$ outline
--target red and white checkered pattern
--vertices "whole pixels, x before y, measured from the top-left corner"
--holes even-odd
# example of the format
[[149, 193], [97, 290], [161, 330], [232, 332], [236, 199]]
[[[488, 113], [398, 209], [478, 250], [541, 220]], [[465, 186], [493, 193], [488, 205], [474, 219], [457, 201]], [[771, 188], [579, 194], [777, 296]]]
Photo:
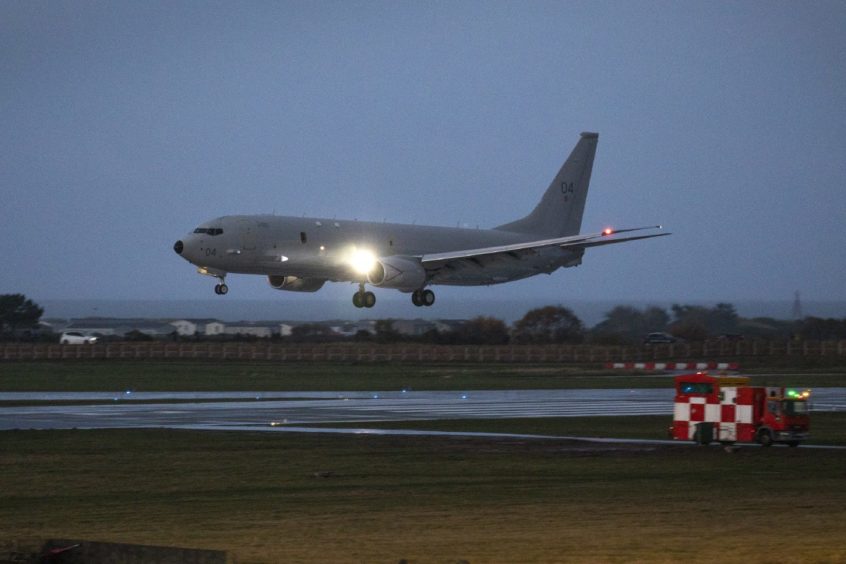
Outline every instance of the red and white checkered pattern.
[[[781, 388], [759, 387], [738, 384], [736, 379], [713, 377], [703, 374], [677, 377], [677, 387], [674, 405], [673, 438], [681, 440], [694, 440], [698, 423], [713, 423], [714, 440], [730, 442], [754, 440], [757, 429], [757, 422], [761, 417], [762, 405], [769, 396], [781, 397], [785, 391]], [[710, 386], [709, 391], [701, 390], [683, 391], [678, 382], [680, 381], [697, 385]]]

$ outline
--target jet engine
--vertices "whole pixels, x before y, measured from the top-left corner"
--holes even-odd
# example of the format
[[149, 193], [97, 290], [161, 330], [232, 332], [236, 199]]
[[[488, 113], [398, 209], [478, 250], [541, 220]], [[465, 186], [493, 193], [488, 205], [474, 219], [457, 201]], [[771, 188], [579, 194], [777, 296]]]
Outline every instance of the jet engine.
[[413, 259], [398, 257], [379, 258], [372, 269], [367, 274], [367, 281], [373, 286], [396, 289], [404, 291], [413, 291], [422, 288], [426, 280], [426, 272], [419, 262]]
[[293, 276], [269, 275], [268, 280], [270, 286], [277, 290], [281, 290], [301, 292], [316, 292], [322, 288], [326, 281], [325, 279], [313, 278], [301, 278]]

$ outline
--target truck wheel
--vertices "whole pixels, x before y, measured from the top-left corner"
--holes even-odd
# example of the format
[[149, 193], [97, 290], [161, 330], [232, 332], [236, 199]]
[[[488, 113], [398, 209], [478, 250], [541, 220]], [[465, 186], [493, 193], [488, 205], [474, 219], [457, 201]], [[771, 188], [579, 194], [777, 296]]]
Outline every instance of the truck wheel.
[[702, 426], [697, 425], [695, 430], [693, 439], [696, 444], [703, 445], [707, 446], [710, 442], [709, 438], [703, 431]]
[[764, 447], [768, 447], [772, 446], [773, 442], [773, 438], [771, 432], [768, 430], [761, 430], [757, 436], [757, 441], [760, 445]]

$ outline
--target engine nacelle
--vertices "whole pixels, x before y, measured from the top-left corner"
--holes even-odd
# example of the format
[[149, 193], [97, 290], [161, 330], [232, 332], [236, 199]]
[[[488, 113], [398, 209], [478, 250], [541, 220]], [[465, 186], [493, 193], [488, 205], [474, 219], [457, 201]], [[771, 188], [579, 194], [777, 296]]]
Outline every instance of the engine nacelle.
[[271, 287], [278, 290], [282, 290], [300, 292], [316, 292], [322, 288], [326, 281], [325, 279], [313, 278], [300, 278], [293, 276], [269, 275], [268, 280]]
[[399, 257], [378, 258], [374, 267], [367, 275], [367, 281], [374, 286], [409, 291], [418, 290], [424, 286], [426, 279], [425, 269], [416, 260]]

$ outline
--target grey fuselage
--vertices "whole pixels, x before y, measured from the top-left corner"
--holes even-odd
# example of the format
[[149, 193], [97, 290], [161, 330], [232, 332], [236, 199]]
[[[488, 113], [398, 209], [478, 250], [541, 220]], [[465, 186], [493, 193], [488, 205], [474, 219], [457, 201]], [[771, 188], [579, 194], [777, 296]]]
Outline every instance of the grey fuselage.
[[[349, 258], [354, 249], [365, 250], [377, 257], [421, 257], [431, 254], [520, 243], [540, 239], [542, 235], [514, 232], [501, 229], [472, 229], [318, 218], [287, 217], [270, 215], [226, 216], [206, 222], [182, 239], [183, 248], [181, 256], [198, 267], [201, 272], [217, 276], [233, 273], [285, 276], [333, 281], [362, 282], [365, 278], [350, 267]], [[580, 265], [583, 250], [566, 250], [553, 247], [517, 255], [486, 260], [469, 259], [429, 273], [426, 285], [490, 285], [524, 278], [541, 273], [550, 273], [561, 267]]]

